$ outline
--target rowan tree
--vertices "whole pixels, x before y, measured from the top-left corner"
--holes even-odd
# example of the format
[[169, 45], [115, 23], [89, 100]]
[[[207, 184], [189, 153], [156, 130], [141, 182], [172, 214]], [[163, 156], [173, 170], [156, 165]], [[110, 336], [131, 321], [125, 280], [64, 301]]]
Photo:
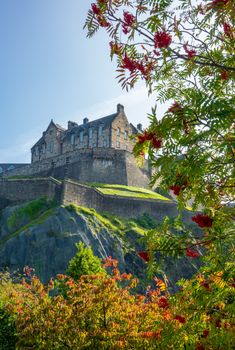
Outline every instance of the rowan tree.
[[[149, 93], [156, 97], [156, 104], [151, 110], [149, 127], [142, 133], [136, 135], [135, 156], [140, 159], [147, 155], [155, 172], [151, 181], [152, 185], [159, 181], [162, 188], [175, 194], [180, 209], [185, 209], [189, 200], [193, 201], [192, 208], [197, 213], [192, 213], [192, 224], [202, 230], [196, 232], [186, 228], [178, 217], [172, 224], [167, 217], [159, 229], [150, 231], [146, 240], [146, 252], [141, 252], [152, 271], [159, 263], [159, 255], [163, 259], [168, 256], [175, 258], [182, 256], [202, 260], [203, 266], [196, 277], [188, 281], [181, 281], [184, 290], [181, 295], [184, 300], [188, 300], [184, 306], [188, 316], [185, 320], [195, 322], [207, 310], [207, 316], [215, 326], [212, 332], [215, 341], [212, 347], [217, 349], [226, 339], [226, 331], [220, 331], [226, 323], [231, 327], [231, 305], [234, 301], [234, 225], [235, 173], [234, 169], [235, 153], [234, 119], [235, 96], [234, 92], [235, 68], [235, 2], [231, 0], [204, 0], [199, 1], [183, 0], [176, 1], [166, 0], [98, 0], [91, 5], [85, 25], [88, 37], [93, 36], [99, 28], [103, 27], [110, 39], [109, 45], [112, 59], [116, 56], [118, 80], [122, 87], [128, 90], [135, 87], [138, 80], [143, 80]], [[158, 116], [158, 103], [168, 103], [163, 118]], [[196, 346], [203, 349], [203, 342], [213, 328], [211, 324]], [[198, 331], [196, 327], [191, 336], [191, 341]]]

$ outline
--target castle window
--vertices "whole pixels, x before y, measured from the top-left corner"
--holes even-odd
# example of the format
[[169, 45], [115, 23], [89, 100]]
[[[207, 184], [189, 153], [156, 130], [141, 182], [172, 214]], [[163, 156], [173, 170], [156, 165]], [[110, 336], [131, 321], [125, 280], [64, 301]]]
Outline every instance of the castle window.
[[125, 129], [124, 135], [124, 139], [127, 140], [128, 136], [128, 133]]
[[99, 127], [99, 136], [102, 136], [103, 128], [103, 126], [101, 124]]
[[35, 155], [36, 157], [39, 153], [38, 150], [38, 147], [36, 147], [35, 150]]
[[49, 144], [49, 152], [52, 153], [53, 153], [54, 147], [54, 143], [52, 140]]
[[106, 147], [107, 145], [107, 141], [105, 139], [103, 142], [103, 147]]
[[73, 134], [71, 134], [70, 141], [73, 146], [75, 143], [75, 135]]
[[43, 144], [42, 147], [42, 153], [44, 154], [46, 149], [45, 144]]
[[120, 142], [118, 140], [116, 144], [117, 148], [120, 148]]
[[84, 134], [82, 130], [80, 133], [79, 139], [80, 137], [80, 143], [84, 142], [83, 141]]
[[120, 128], [117, 128], [117, 136], [120, 136]]
[[91, 139], [93, 135], [93, 130], [91, 129], [89, 129], [89, 139]]

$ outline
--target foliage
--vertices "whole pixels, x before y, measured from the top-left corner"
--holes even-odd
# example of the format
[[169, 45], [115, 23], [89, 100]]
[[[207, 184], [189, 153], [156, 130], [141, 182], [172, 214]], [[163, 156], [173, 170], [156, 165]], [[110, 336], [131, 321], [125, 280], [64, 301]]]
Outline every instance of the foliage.
[[[205, 0], [201, 1], [181, 0], [176, 2], [169, 0], [97, 0], [89, 11], [85, 25], [89, 37], [93, 36], [100, 27], [104, 27], [110, 39], [111, 58], [117, 57], [118, 80], [122, 87], [128, 89], [133, 88], [140, 78], [144, 81], [149, 92], [155, 94], [157, 103], [167, 103], [171, 106], [165, 111], [164, 116], [160, 119], [155, 105], [150, 115], [150, 126], [142, 133], [136, 135], [136, 144], [134, 150], [136, 157], [143, 160], [146, 153], [155, 172], [152, 178], [152, 184], [160, 182], [161, 190], [170, 191], [176, 196], [180, 209], [185, 208], [189, 200], [193, 203], [192, 210], [203, 210], [202, 213], [192, 214], [192, 225], [197, 225], [198, 230], [186, 229], [179, 218], [171, 223], [167, 218], [161, 227], [149, 231], [146, 238], [146, 251], [140, 252], [141, 256], [148, 263], [150, 272], [156, 271], [161, 266], [161, 262], [169, 257], [177, 258], [183, 256], [202, 261], [203, 265], [195, 278], [181, 282], [184, 291], [174, 296], [179, 314], [177, 320], [182, 325], [178, 332], [173, 328], [168, 338], [160, 339], [167, 349], [174, 339], [190, 349], [210, 349], [233, 348], [227, 340], [231, 337], [232, 307], [234, 300], [234, 202], [235, 198], [234, 175], [235, 148], [234, 125], [235, 93], [234, 87], [235, 73], [235, 2], [231, 0]], [[179, 344], [174, 348], [181, 348]]]
[[9, 230], [12, 230], [22, 225], [22, 222], [32, 220], [37, 218], [40, 214], [48, 209], [51, 205], [51, 203], [46, 199], [48, 198], [41, 197], [43, 198], [36, 199], [32, 201], [31, 201], [24, 206], [15, 209], [9, 217], [7, 222]]
[[94, 255], [92, 250], [91, 247], [85, 247], [85, 245], [81, 242], [77, 243], [76, 242], [76, 246], [78, 250], [78, 251], [74, 257], [70, 260], [68, 269], [67, 270], [67, 274], [76, 280], [80, 278], [80, 276], [85, 275], [91, 275], [99, 273], [104, 271], [101, 266], [101, 262], [99, 258], [95, 256]]
[[16, 333], [15, 321], [12, 315], [3, 307], [1, 308], [0, 309], [0, 350], [14, 350], [16, 345], [17, 338]]
[[[233, 330], [229, 316], [232, 312], [232, 299], [234, 295], [234, 289], [229, 282], [224, 281], [223, 276], [219, 273], [208, 286], [201, 275], [196, 276], [193, 282], [195, 286], [193, 291], [190, 284], [184, 283], [184, 290], [174, 297], [169, 295], [165, 281], [155, 277], [155, 284], [153, 288], [148, 288], [145, 295], [139, 295], [130, 291], [136, 286], [137, 280], [130, 274], [125, 273], [121, 274], [117, 268], [117, 261], [109, 257], [103, 265], [111, 271], [111, 275], [106, 274], [86, 275], [75, 280], [65, 275], [58, 275], [55, 282], [64, 283], [67, 288], [66, 297], [53, 293], [56, 284], [52, 279], [45, 287], [36, 276], [28, 277], [26, 282], [24, 278], [21, 285], [11, 284], [11, 288], [4, 292], [12, 299], [6, 305], [7, 309], [16, 319], [16, 325], [19, 336], [17, 344], [18, 349], [32, 348], [39, 349], [98, 349], [102, 350], [127, 349], [195, 349], [195, 344], [200, 344], [207, 349], [232, 349], [233, 341]], [[200, 297], [200, 302], [207, 304], [206, 308], [198, 308], [199, 303], [195, 303], [195, 290], [200, 290], [196, 297]], [[226, 295], [226, 302], [221, 302], [217, 295], [221, 292]], [[208, 304], [208, 298], [212, 293], [213, 297]]]
[[17, 339], [17, 334], [15, 322], [15, 315], [8, 311], [6, 305], [11, 301], [10, 292], [14, 289], [8, 272], [0, 274], [0, 350], [14, 350], [16, 345]]

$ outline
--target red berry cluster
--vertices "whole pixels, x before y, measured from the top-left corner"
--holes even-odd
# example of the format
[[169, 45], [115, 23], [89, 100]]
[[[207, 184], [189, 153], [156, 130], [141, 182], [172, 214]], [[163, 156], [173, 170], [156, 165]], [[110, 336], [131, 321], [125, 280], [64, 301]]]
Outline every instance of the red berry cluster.
[[220, 76], [221, 80], [228, 80], [229, 76], [228, 72], [224, 70], [222, 72], [221, 70]]
[[172, 36], [168, 33], [164, 31], [160, 31], [162, 32], [156, 32], [154, 38], [154, 42], [155, 48], [168, 48], [172, 41]]
[[[110, 25], [110, 24], [105, 18], [101, 10], [101, 8], [94, 3], [92, 3], [91, 6], [92, 11], [96, 16], [96, 18], [98, 22], [101, 27], [109, 27]], [[105, 1], [101, 2], [103, 1], [98, 1], [99, 5], [100, 5], [105, 3]]]
[[122, 29], [124, 34], [128, 34], [132, 26], [135, 22], [136, 20], [134, 15], [126, 11], [125, 10], [123, 16], [123, 20]]
[[120, 54], [122, 50], [122, 46], [117, 44], [118, 43], [116, 43], [112, 41], [109, 43], [109, 44], [111, 51], [112, 54], [116, 54], [118, 55]]
[[170, 191], [171, 189], [175, 195], [179, 195], [182, 188], [182, 186], [180, 185], [173, 185], [169, 187]]
[[[148, 77], [149, 79], [149, 75], [152, 70], [154, 67], [154, 62], [152, 61], [148, 61], [148, 59], [146, 56], [145, 61], [135, 61], [132, 59], [125, 53], [124, 57], [122, 59], [122, 63], [121, 68], [127, 69], [132, 73], [137, 70], [139, 70], [147, 81]], [[114, 49], [118, 52], [114, 52], [116, 53], [119, 54], [122, 48], [121, 46], [114, 46]]]
[[183, 108], [179, 103], [175, 101], [170, 107], [169, 106], [168, 112], [175, 114], [183, 113], [182, 112]]
[[184, 317], [180, 315], [177, 315], [173, 318], [176, 320], [180, 322], [181, 323], [185, 323], [186, 321], [185, 317]]
[[138, 138], [138, 143], [142, 144], [143, 143], [146, 141], [151, 141], [153, 148], [157, 149], [161, 148], [162, 144], [162, 140], [158, 138], [157, 137], [154, 133], [146, 131], [144, 131], [144, 133], [137, 136]]
[[96, 15], [101, 15], [102, 11], [101, 13], [101, 9], [96, 5], [98, 4], [93, 3], [91, 4], [92, 12]]
[[122, 60], [122, 64], [123, 63], [121, 67], [125, 69], [127, 69], [132, 73], [136, 68], [136, 62], [129, 57], [128, 56], [126, 53]]
[[229, 1], [230, 0], [213, 0], [211, 5], [213, 6], [213, 7], [226, 5]]
[[193, 50], [189, 50], [186, 43], [185, 45], [184, 43], [183, 47], [189, 58], [192, 58], [196, 56], [196, 51], [192, 49]]
[[198, 224], [198, 226], [203, 228], [206, 227], [211, 227], [213, 222], [213, 219], [206, 215], [202, 214], [197, 214], [196, 216], [192, 217], [192, 221], [193, 221]]
[[187, 180], [183, 180], [181, 176], [179, 175], [176, 177], [180, 179], [176, 181], [179, 181], [179, 183], [171, 186], [170, 185], [169, 189], [172, 190], [175, 195], [179, 195], [181, 191], [185, 189], [186, 188], [188, 184]]
[[146, 262], [148, 262], [150, 259], [149, 253], [146, 251], [140, 251], [139, 253], [138, 251], [138, 256], [144, 260]]
[[196, 258], [200, 256], [199, 252], [191, 248], [187, 248], [186, 251], [186, 256], [193, 258]]
[[227, 37], [232, 38], [233, 36], [233, 31], [230, 25], [226, 22], [224, 22], [223, 25], [224, 33]]
[[209, 334], [209, 330], [205, 329], [203, 332], [203, 333], [202, 337], [205, 338], [207, 338]]
[[169, 304], [167, 298], [165, 296], [161, 296], [158, 301], [158, 305], [160, 308], [164, 308], [165, 309], [169, 307]]

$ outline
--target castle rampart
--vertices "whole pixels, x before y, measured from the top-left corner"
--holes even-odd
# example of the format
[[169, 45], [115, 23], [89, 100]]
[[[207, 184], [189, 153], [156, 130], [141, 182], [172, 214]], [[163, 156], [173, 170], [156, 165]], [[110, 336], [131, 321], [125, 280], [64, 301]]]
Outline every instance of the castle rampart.
[[38, 179], [0, 179], [0, 210], [9, 205], [14, 205], [21, 204], [28, 201], [42, 197], [46, 197], [50, 200], [55, 200], [59, 202], [61, 199], [62, 183], [52, 178]]
[[51, 176], [60, 179], [71, 178], [81, 182], [97, 182], [114, 184], [112, 183], [144, 187], [148, 187], [150, 173], [149, 175], [147, 160], [144, 167], [140, 168], [136, 165], [134, 157], [130, 152], [124, 150], [120, 150], [109, 148], [98, 148], [94, 149], [86, 149], [69, 152], [66, 154], [32, 163], [32, 164], [7, 172], [3, 174], [4, 177], [11, 176], [36, 176], [46, 177]]
[[[177, 206], [174, 201], [169, 201], [150, 199], [145, 199], [129, 197], [123, 197], [115, 195], [105, 195], [96, 189], [69, 179], [62, 182], [52, 178], [40, 179], [0, 179], [0, 209], [2, 209], [8, 205], [14, 205], [23, 203], [41, 197], [46, 197], [50, 200], [56, 200], [60, 204], [65, 205], [74, 204], [90, 208], [93, 208], [98, 211], [106, 211], [125, 218], [129, 218], [136, 217], [144, 213], [148, 213], [157, 220], [161, 220], [167, 215], [174, 217], [178, 215]], [[185, 212], [184, 216], [186, 217], [192, 214]]]

